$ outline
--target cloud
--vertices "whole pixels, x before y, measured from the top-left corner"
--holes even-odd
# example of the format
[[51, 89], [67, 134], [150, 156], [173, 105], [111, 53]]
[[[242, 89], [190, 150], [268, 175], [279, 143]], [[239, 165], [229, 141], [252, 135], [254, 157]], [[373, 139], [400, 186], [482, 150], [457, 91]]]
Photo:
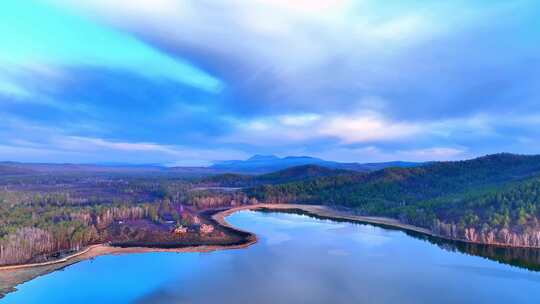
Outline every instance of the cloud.
[[51, 137], [45, 142], [40, 143], [18, 140], [9, 145], [0, 145], [0, 158], [34, 162], [37, 157], [40, 161], [81, 163], [92, 162], [112, 162], [151, 163], [160, 163], [172, 165], [193, 166], [202, 166], [211, 164], [214, 160], [227, 160], [233, 158], [244, 158], [248, 155], [240, 151], [229, 149], [204, 149], [180, 146], [171, 146], [145, 142], [125, 142], [111, 141], [100, 138], [94, 138], [57, 135]]
[[421, 133], [420, 127], [414, 124], [405, 122], [394, 122], [386, 120], [376, 113], [372, 112], [366, 112], [353, 115], [341, 115], [328, 118], [318, 129], [321, 134], [340, 138], [343, 143], [354, 143], [376, 141], [398, 140], [410, 137]]
[[466, 150], [446, 147], [435, 147], [431, 148], [412, 150], [400, 150], [396, 152], [397, 159], [406, 159], [419, 161], [438, 160], [454, 160], [462, 158], [466, 155]]
[[[302, 112], [348, 111], [357, 109], [357, 101], [378, 95], [384, 100], [385, 114], [399, 120], [439, 118], [446, 119], [472, 115], [483, 109], [498, 113], [510, 100], [521, 112], [532, 106], [537, 94], [531, 87], [538, 86], [537, 76], [525, 81], [517, 81], [521, 75], [536, 75], [540, 69], [538, 47], [530, 45], [533, 34], [514, 35], [536, 22], [537, 16], [529, 11], [537, 5], [530, 1], [494, 1], [489, 5], [460, 1], [442, 3], [438, 1], [394, 1], [384, 5], [377, 1], [318, 1], [308, 6], [280, 1], [202, 1], [190, 2], [141, 0], [136, 3], [87, 0], [83, 1], [54, 1], [82, 13], [90, 15], [134, 34], [173, 56], [195, 62], [227, 83], [226, 95], [231, 96], [228, 105], [242, 115], [275, 115]], [[366, 110], [374, 110], [365, 104]]]
[[[285, 1], [277, 0], [187, 1], [165, 0], [116, 1], [94, 0], [45, 0], [37, 2], [13, 2], [1, 13], [0, 96], [0, 145], [15, 146], [16, 138], [51, 151], [57, 151], [58, 137], [77, 143], [86, 140], [88, 153], [81, 144], [77, 151], [92, 159], [92, 151], [115, 151], [112, 158], [124, 154], [135, 160], [134, 151], [154, 159], [196, 158], [199, 152], [203, 160], [218, 156], [207, 151], [217, 150], [229, 155], [260, 153], [323, 155], [327, 158], [347, 160], [429, 159], [452, 159], [502, 151], [535, 153], [539, 148], [530, 141], [539, 136], [538, 126], [540, 81], [539, 3], [531, 0], [501, 1], [433, 1], [393, 0]], [[20, 15], [36, 21], [28, 25]], [[55, 131], [41, 133], [37, 130], [48, 128]], [[181, 154], [185, 150], [196, 154]]]
[[[138, 74], [153, 78], [165, 77], [206, 90], [216, 92], [220, 90], [223, 84], [216, 78], [181, 58], [176, 58], [164, 53], [129, 34], [95, 22], [87, 18], [67, 13], [63, 10], [38, 2], [33, 1], [29, 2], [19, 1], [7, 4], [0, 12], [0, 16], [3, 24], [0, 28], [0, 46], [3, 50], [0, 56], [0, 64], [13, 67], [32, 65], [42, 65], [55, 67], [60, 69], [65, 66], [80, 66], [116, 68], [125, 69]], [[34, 20], [30, 24], [27, 20]]]
[[153, 142], [129, 141], [93, 136], [81, 136], [72, 134], [101, 134], [103, 130], [95, 130], [93, 123], [87, 126], [82, 124], [51, 126], [47, 123], [41, 124], [9, 116], [0, 121], [0, 160], [8, 160], [34, 162], [88, 163], [100, 162], [157, 163], [176, 165], [184, 165], [195, 166], [208, 165], [217, 160], [239, 159], [246, 158], [250, 155], [233, 147], [214, 146], [210, 147], [176, 144], [164, 144]]
[[[299, 3], [285, 5], [282, 1], [231, 1], [224, 3], [207, 1], [185, 2], [179, 6], [177, 1], [149, 1], [143, 0], [134, 5], [124, 3], [97, 1], [60, 2], [88, 14], [98, 15], [120, 28], [133, 31], [142, 38], [155, 43], [171, 53], [200, 63], [232, 85], [231, 90], [242, 97], [255, 97], [266, 102], [257, 104], [263, 109], [276, 110], [272, 104], [305, 106], [307, 102], [313, 105], [313, 96], [322, 93], [321, 98], [332, 97], [332, 102], [342, 105], [350, 100], [336, 100], [335, 96], [324, 96], [336, 89], [356, 90], [375, 75], [379, 61], [395, 57], [395, 52], [402, 48], [404, 40], [413, 44], [423, 40], [437, 26], [431, 22], [432, 16], [416, 15], [411, 11], [405, 16], [394, 16], [382, 17], [370, 7], [357, 7], [353, 1], [317, 2], [309, 10], [301, 9]], [[332, 75], [332, 79], [324, 79], [324, 75]], [[240, 99], [236, 100], [241, 103], [250, 102]], [[353, 74], [356, 81], [351, 83]], [[371, 57], [381, 57], [374, 61]], [[325, 106], [316, 102], [315, 106]], [[288, 48], [284, 53], [282, 46]], [[155, 9], [146, 10], [147, 6]], [[167, 14], [160, 14], [167, 9]]]
[[400, 160], [403, 161], [414, 161], [416, 162], [458, 160], [475, 157], [464, 147], [428, 147], [420, 149], [400, 150], [396, 150], [392, 149], [388, 150], [379, 148], [375, 146], [362, 146], [364, 147], [339, 148], [326, 150], [313, 154], [318, 157], [325, 158], [332, 157], [347, 162], [384, 162]]
[[85, 153], [94, 152], [101, 153], [105, 151], [112, 153], [119, 152], [120, 155], [126, 155], [132, 159], [136, 158], [141, 159], [140, 156], [145, 156], [144, 160], [152, 159], [158, 159], [162, 162], [178, 164], [207, 165], [216, 160], [227, 160], [233, 158], [242, 158], [247, 157], [247, 154], [241, 152], [228, 149], [200, 149], [189, 147], [166, 145], [144, 142], [121, 142], [111, 141], [100, 138], [72, 137], [60, 137], [54, 140], [54, 145], [64, 151], [84, 152]]
[[13, 82], [6, 80], [0, 78], [0, 94], [6, 95], [14, 97], [27, 97], [31, 94], [26, 89]]
[[321, 116], [317, 114], [311, 113], [302, 114], [298, 113], [300, 114], [285, 115], [279, 116], [278, 119], [281, 124], [288, 126], [304, 126], [309, 125], [321, 119]]
[[[325, 139], [331, 139], [340, 144], [358, 144], [365, 143], [398, 142], [411, 139], [412, 137], [433, 136], [448, 137], [458, 127], [464, 127], [463, 121], [427, 121], [423, 122], [407, 121], [394, 121], [375, 111], [366, 111], [358, 110], [351, 113], [330, 113], [320, 114], [310, 113], [268, 116], [251, 120], [233, 122], [236, 126], [231, 134], [226, 134], [222, 140], [226, 142], [239, 142], [266, 145], [282, 145], [288, 143], [292, 144], [303, 141]], [[465, 127], [474, 128], [478, 126], [475, 119], [471, 118], [466, 122]]]

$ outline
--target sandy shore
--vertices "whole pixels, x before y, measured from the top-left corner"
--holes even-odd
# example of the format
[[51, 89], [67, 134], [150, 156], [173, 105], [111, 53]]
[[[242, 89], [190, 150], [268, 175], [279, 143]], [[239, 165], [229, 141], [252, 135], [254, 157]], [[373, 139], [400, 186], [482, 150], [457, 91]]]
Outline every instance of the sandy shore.
[[280, 210], [298, 210], [304, 212], [309, 215], [322, 218], [343, 220], [355, 222], [365, 223], [378, 225], [402, 230], [411, 231], [432, 236], [438, 236], [428, 229], [402, 223], [395, 219], [383, 217], [376, 217], [352, 215], [352, 214], [334, 209], [321, 205], [282, 204], [260, 204], [258, 205], [244, 206], [227, 210], [221, 213], [227, 215], [242, 210], [250, 209], [251, 210], [259, 209]]
[[212, 217], [218, 224], [229, 228], [237, 232], [248, 234], [243, 244], [222, 246], [214, 245], [203, 245], [168, 249], [162, 248], [136, 247], [116, 247], [105, 244], [92, 245], [76, 253], [57, 260], [40, 263], [5, 266], [0, 267], [0, 299], [6, 294], [15, 291], [16, 286], [23, 283], [79, 262], [85, 260], [91, 259], [99, 256], [157, 252], [175, 252], [179, 253], [198, 252], [209, 252], [219, 250], [224, 250], [239, 249], [247, 247], [257, 242], [257, 235], [235, 228], [225, 221], [225, 217], [236, 211], [226, 210], [215, 214]]
[[[258, 204], [254, 205], [248, 205], [227, 209], [216, 213], [210, 217], [219, 224], [237, 232], [246, 234], [245, 243], [234, 245], [204, 245], [175, 248], [128, 247], [116, 247], [105, 244], [92, 245], [79, 252], [64, 258], [58, 260], [41, 263], [10, 266], [0, 266], [0, 279], [2, 273], [7, 271], [31, 268], [36, 268], [58, 264], [64, 264], [73, 260], [79, 261], [103, 255], [114, 254], [146, 253], [149, 252], [209, 252], [218, 250], [239, 249], [247, 247], [257, 242], [257, 236], [250, 232], [239, 229], [230, 225], [225, 219], [228, 215], [244, 210], [255, 210], [259, 209], [276, 210], [295, 210], [317, 217], [327, 219], [341, 220], [378, 225], [386, 228], [390, 228], [413, 232], [451, 241], [455, 241], [468, 242], [464, 240], [456, 240], [435, 234], [431, 230], [415, 226], [402, 223], [395, 219], [380, 217], [360, 216], [337, 210], [321, 205], [281, 204]], [[499, 244], [489, 244], [495, 246], [499, 246]]]
[[225, 218], [233, 213], [244, 210], [255, 210], [259, 209], [280, 210], [298, 210], [314, 216], [332, 219], [337, 219], [368, 223], [397, 228], [429, 235], [435, 236], [430, 230], [401, 223], [394, 219], [379, 217], [369, 217], [353, 215], [331, 209], [325, 206], [317, 205], [281, 204], [259, 204], [255, 205], [249, 205], [232, 208], [213, 214], [211, 218], [221, 225], [236, 231], [247, 234], [246, 242], [238, 245], [206, 245], [176, 248], [169, 248], [131, 247], [116, 247], [105, 244], [92, 245], [76, 253], [58, 260], [32, 264], [26, 264], [0, 267], [0, 272], [6, 271], [48, 266], [56, 264], [62, 264], [76, 259], [81, 260], [92, 258], [103, 255], [114, 254], [147, 253], [145, 252], [207, 252], [219, 250], [234, 249], [239, 249], [247, 247], [257, 242], [257, 236], [250, 232], [241, 230], [232, 226], [226, 222]]
[[213, 219], [221, 225], [227, 227], [236, 231], [248, 234], [245, 242], [238, 245], [207, 245], [191, 246], [176, 248], [162, 248], [140, 247], [117, 247], [106, 244], [102, 244], [92, 245], [78, 252], [66, 257], [57, 260], [40, 263], [15, 265], [11, 266], [0, 266], [0, 275], [2, 271], [20, 270], [23, 269], [41, 267], [57, 264], [62, 264], [74, 260], [74, 259], [81, 260], [93, 258], [99, 256], [113, 254], [111, 255], [137, 253], [160, 252], [209, 252], [218, 250], [235, 249], [241, 249], [258, 242], [255, 234], [235, 228], [225, 221], [225, 217], [237, 211], [251, 208], [239, 208], [237, 209], [231, 209], [220, 212], [212, 216]]
[[[340, 214], [336, 211], [323, 206], [307, 205], [279, 204], [259, 204], [238, 207], [229, 209], [215, 213], [211, 218], [218, 224], [235, 231], [246, 235], [245, 242], [235, 245], [226, 246], [206, 245], [166, 249], [160, 248], [138, 247], [116, 247], [105, 244], [99, 244], [90, 246], [76, 253], [58, 260], [50, 261], [42, 263], [28, 264], [0, 267], [0, 298], [7, 293], [14, 291], [16, 286], [40, 276], [50, 273], [81, 261], [105, 255], [115, 255], [139, 253], [160, 252], [209, 252], [219, 250], [228, 250], [245, 248], [257, 242], [257, 236], [250, 232], [241, 230], [231, 225], [224, 219], [233, 213], [244, 210], [268, 209], [275, 210], [298, 210], [315, 216], [333, 218], [337, 218], [351, 220], [360, 220], [380, 224], [399, 226], [400, 224], [390, 219], [376, 218], [364, 218]], [[409, 227], [415, 231], [424, 232], [419, 228]]]
[[205, 245], [166, 249], [160, 248], [138, 247], [115, 247], [105, 244], [92, 245], [79, 252], [64, 258], [58, 260], [42, 263], [0, 267], [0, 298], [5, 293], [13, 291], [15, 286], [40, 276], [84, 260], [93, 258], [104, 255], [114, 255], [138, 253], [161, 252], [209, 252], [219, 250], [225, 250], [245, 248], [257, 242], [257, 236], [250, 232], [241, 230], [230, 225], [224, 218], [234, 213], [245, 210], [252, 210], [263, 209], [281, 211], [299, 211], [312, 216], [325, 219], [342, 220], [360, 223], [373, 224], [387, 228], [403, 230], [448, 240], [455, 241], [451, 239], [440, 236], [427, 229], [401, 223], [395, 219], [380, 217], [371, 217], [354, 215], [324, 206], [318, 205], [278, 204], [258, 204], [256, 205], [249, 205], [232, 208], [215, 213], [211, 218], [219, 224], [232, 230], [246, 235], [245, 242], [235, 245]]

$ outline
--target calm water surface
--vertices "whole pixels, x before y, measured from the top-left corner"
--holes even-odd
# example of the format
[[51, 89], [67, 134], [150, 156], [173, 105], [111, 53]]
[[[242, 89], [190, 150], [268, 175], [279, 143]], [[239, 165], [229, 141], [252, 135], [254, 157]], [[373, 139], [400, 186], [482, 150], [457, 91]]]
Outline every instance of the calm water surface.
[[206, 253], [150, 253], [101, 257], [79, 263], [21, 285], [17, 292], [9, 294], [1, 303], [239, 303], [540, 303], [540, 273], [500, 263], [480, 257], [442, 249], [426, 241], [409, 236], [402, 232], [364, 225], [319, 220], [300, 215], [245, 211], [229, 216], [230, 224], [259, 234], [260, 242], [246, 249]]

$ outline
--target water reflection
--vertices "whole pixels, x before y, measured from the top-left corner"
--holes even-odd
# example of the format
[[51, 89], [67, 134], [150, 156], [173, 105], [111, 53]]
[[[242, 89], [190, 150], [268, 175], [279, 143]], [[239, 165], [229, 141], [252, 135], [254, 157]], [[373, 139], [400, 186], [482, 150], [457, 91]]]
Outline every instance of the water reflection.
[[469, 274], [479, 275], [491, 277], [495, 278], [499, 278], [515, 280], [526, 280], [537, 283], [540, 283], [540, 277], [536, 276], [531, 276], [525, 273], [518, 273], [510, 270], [504, 269], [496, 269], [488, 267], [482, 267], [466, 265], [441, 265], [441, 267], [445, 267], [456, 270], [468, 273]]
[[[335, 219], [331, 219], [310, 214], [298, 209], [299, 210], [289, 210], [279, 211], [284, 213], [300, 215], [329, 222], [333, 221], [341, 223], [350, 223], [359, 225], [365, 227], [362, 234], [355, 236], [355, 239], [361, 242], [369, 243], [375, 246], [381, 244], [386, 240], [384, 235], [373, 233], [375, 227], [382, 227], [389, 230], [403, 231], [410, 236], [433, 244], [446, 251], [464, 253], [469, 255], [481, 257], [501, 263], [539, 272], [540, 270], [540, 249], [528, 248], [515, 248], [486, 245], [447, 240], [401, 229], [392, 227], [386, 225], [364, 224], [347, 220]], [[263, 209], [258, 212], [267, 213], [275, 213], [276, 211]]]
[[445, 240], [414, 233], [406, 233], [416, 238], [425, 240], [447, 251], [458, 252], [489, 259], [500, 263], [514, 266], [534, 271], [540, 271], [540, 249], [524, 248], [511, 248], [469, 243]]
[[219, 262], [207, 260], [212, 270], [212, 275], [193, 278], [186, 290], [180, 290], [175, 286], [166, 286], [139, 299], [136, 303], [144, 304], [153, 303], [470, 303], [535, 303], [540, 295], [540, 276], [530, 272], [522, 271], [458, 254], [458, 245], [451, 242], [431, 244], [437, 240], [415, 235], [413, 239], [401, 232], [384, 229], [365, 224], [339, 223], [328, 220], [315, 220], [310, 216], [269, 212], [264, 214], [243, 211], [230, 220], [237, 226], [256, 232], [260, 237], [260, 242], [247, 250], [240, 251]]

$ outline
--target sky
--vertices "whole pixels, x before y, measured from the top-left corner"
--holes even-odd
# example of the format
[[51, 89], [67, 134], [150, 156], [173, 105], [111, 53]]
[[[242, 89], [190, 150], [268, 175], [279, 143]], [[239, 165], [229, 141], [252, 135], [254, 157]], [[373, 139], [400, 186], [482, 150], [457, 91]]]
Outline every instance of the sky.
[[355, 162], [455, 160], [502, 152], [540, 155], [540, 2], [536, 0], [455, 0], [451, 1], [419, 0], [211, 0], [77, 0], [20, 0], [1, 3], [0, 21], [0, 161], [80, 163], [112, 162], [133, 163], [159, 163], [171, 165], [206, 165], [216, 160], [243, 159], [255, 154], [308, 155], [333, 160]]

